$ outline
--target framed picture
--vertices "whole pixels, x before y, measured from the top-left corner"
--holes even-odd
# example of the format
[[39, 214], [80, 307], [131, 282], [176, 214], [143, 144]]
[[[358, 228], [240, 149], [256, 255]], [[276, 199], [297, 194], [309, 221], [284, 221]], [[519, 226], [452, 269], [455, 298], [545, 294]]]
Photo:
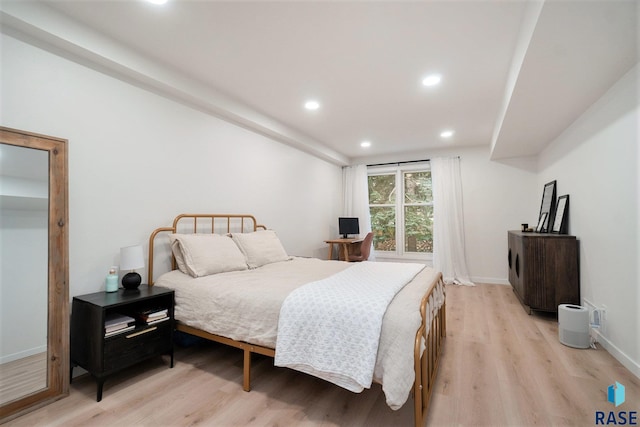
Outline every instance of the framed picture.
[[538, 232], [545, 233], [549, 232], [550, 228], [553, 223], [553, 219], [555, 210], [556, 194], [556, 182], [555, 180], [548, 183], [544, 186], [543, 194], [539, 216], [539, 220], [543, 218], [543, 214], [547, 214], [544, 217], [544, 221], [541, 227], [537, 227], [536, 230]]
[[568, 217], [569, 199], [569, 195], [565, 195], [558, 197], [556, 209], [555, 216], [553, 224], [551, 231], [552, 233], [565, 234], [567, 233]]
[[540, 233], [543, 232], [543, 228], [545, 224], [547, 221], [548, 214], [545, 212], [546, 213], [541, 213], [538, 223], [536, 227], [535, 231]]

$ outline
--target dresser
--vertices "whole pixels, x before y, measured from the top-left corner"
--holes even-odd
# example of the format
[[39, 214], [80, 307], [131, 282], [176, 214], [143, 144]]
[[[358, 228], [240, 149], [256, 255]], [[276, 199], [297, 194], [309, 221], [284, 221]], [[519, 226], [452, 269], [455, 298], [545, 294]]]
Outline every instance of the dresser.
[[580, 304], [580, 294], [578, 241], [576, 237], [570, 235], [512, 231], [508, 231], [508, 253], [509, 281], [516, 295], [529, 313], [533, 310], [556, 312], [559, 304]]

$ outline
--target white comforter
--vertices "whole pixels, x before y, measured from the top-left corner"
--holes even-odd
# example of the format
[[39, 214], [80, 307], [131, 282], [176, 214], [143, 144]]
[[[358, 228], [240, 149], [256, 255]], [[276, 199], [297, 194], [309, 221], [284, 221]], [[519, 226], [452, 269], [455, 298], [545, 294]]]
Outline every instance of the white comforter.
[[[294, 258], [293, 260], [269, 264], [253, 270], [229, 272], [197, 278], [193, 278], [176, 270], [162, 275], [154, 284], [176, 290], [175, 318], [183, 323], [211, 333], [275, 349], [280, 309], [286, 297], [295, 289], [305, 284], [323, 279], [347, 268], [351, 264], [338, 261], [327, 261], [311, 258]], [[399, 409], [407, 399], [414, 381], [413, 350], [415, 334], [421, 323], [419, 308], [422, 296], [436, 284], [437, 271], [426, 267], [394, 297], [384, 316], [374, 374], [374, 380], [382, 384], [387, 403], [393, 409]], [[429, 312], [435, 312], [442, 304], [445, 296], [439, 288]]]

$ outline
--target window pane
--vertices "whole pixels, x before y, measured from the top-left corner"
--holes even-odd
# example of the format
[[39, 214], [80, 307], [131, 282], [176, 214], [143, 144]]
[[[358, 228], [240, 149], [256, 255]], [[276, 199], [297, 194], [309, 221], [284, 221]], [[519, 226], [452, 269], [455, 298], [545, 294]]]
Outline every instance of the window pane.
[[369, 204], [395, 204], [395, 175], [377, 175], [368, 177], [369, 193]]
[[396, 241], [395, 224], [396, 220], [395, 215], [395, 208], [391, 207], [371, 207], [370, 212], [372, 225], [372, 229], [374, 232], [374, 249], [381, 251], [395, 251], [396, 247]]
[[433, 253], [433, 206], [406, 206], [404, 211], [405, 213], [405, 252], [416, 252]]
[[432, 194], [431, 171], [424, 171], [420, 172], [404, 172], [405, 203], [417, 203], [432, 202]]

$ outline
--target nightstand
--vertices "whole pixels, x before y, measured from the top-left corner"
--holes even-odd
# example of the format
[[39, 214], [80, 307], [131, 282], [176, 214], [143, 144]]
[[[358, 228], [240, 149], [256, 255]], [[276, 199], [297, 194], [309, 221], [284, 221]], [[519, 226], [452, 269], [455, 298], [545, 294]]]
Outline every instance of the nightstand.
[[70, 331], [71, 357], [71, 374], [74, 366], [79, 366], [87, 370], [97, 381], [97, 401], [102, 400], [102, 390], [106, 377], [120, 370], [154, 356], [166, 354], [171, 356], [170, 368], [173, 367], [174, 292], [174, 290], [155, 286], [142, 285], [136, 290], [121, 289], [112, 293], [100, 292], [73, 297]]

